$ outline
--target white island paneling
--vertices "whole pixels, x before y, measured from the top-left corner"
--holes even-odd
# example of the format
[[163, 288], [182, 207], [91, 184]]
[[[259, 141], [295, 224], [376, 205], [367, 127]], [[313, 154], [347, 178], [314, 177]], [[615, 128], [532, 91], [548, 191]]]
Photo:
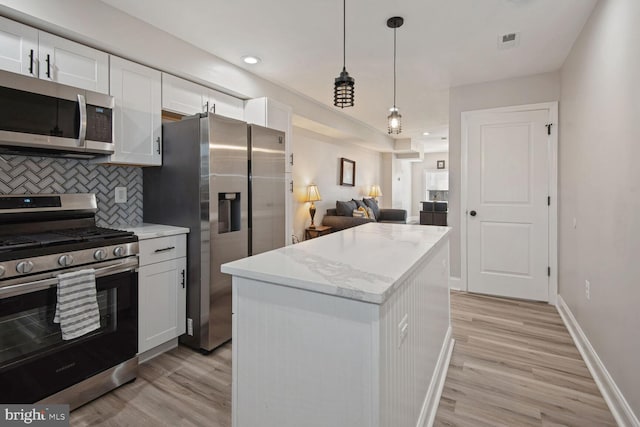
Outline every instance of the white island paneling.
[[449, 314], [448, 269], [448, 228], [398, 224], [376, 224], [372, 223], [223, 265], [223, 272], [233, 274], [233, 426], [328, 426], [337, 427], [426, 425], [435, 412], [452, 345]]

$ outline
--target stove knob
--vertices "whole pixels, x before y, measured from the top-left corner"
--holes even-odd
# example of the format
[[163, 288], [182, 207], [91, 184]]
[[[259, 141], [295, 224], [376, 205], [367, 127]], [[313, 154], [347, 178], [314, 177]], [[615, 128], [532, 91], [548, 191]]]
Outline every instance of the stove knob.
[[94, 254], [94, 258], [99, 261], [104, 260], [107, 256], [107, 254], [105, 250], [103, 249], [98, 249]]
[[4, 275], [5, 271], [5, 267], [1, 265], [0, 266], [0, 277]]
[[25, 274], [29, 273], [33, 270], [34, 266], [33, 262], [29, 261], [22, 261], [18, 263], [16, 267], [16, 271], [21, 274]]
[[118, 246], [113, 251], [114, 256], [119, 257], [123, 256], [124, 254], [124, 250], [122, 247]]
[[69, 265], [73, 264], [74, 259], [73, 258], [71, 255], [63, 255], [59, 257], [58, 261], [59, 265], [60, 265], [64, 267], [71, 266]]

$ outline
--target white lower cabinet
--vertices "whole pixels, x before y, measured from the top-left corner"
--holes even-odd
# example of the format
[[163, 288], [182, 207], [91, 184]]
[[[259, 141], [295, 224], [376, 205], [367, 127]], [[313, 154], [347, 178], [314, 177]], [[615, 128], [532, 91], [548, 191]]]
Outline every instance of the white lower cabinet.
[[186, 235], [174, 236], [140, 240], [139, 297], [139, 310], [138, 353], [141, 354], [167, 343], [185, 333], [186, 327], [186, 285], [187, 281], [186, 248]]

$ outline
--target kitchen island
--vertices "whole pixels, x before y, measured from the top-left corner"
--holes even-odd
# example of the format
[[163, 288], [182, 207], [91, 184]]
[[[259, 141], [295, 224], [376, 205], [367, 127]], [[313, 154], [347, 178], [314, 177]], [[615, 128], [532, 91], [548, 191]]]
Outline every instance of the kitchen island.
[[448, 227], [371, 223], [223, 265], [221, 271], [233, 275], [233, 425], [237, 427], [256, 426], [270, 427], [301, 426], [395, 427], [428, 425], [435, 415], [453, 344], [449, 314], [448, 263], [449, 256]]

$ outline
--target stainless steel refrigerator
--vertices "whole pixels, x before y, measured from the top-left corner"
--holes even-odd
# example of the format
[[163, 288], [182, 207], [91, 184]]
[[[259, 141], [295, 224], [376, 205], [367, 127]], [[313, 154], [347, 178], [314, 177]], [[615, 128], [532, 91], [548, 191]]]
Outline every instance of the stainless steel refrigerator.
[[144, 168], [144, 222], [190, 227], [188, 243], [187, 333], [180, 338], [181, 342], [197, 349], [210, 351], [231, 339], [231, 276], [220, 272], [220, 264], [285, 246], [285, 133], [212, 114], [190, 116], [180, 121], [163, 124], [163, 165], [159, 168]]

